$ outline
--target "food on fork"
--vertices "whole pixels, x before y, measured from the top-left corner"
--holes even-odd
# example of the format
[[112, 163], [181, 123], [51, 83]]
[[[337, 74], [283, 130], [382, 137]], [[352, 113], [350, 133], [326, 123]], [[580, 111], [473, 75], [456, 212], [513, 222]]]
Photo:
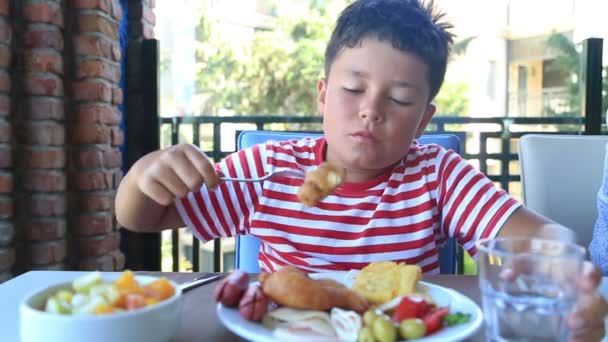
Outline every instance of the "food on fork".
[[348, 288], [342, 284], [333, 280], [327, 279], [312, 279], [307, 274], [292, 266], [285, 266], [279, 270], [272, 273], [264, 273], [260, 275], [260, 281], [262, 285], [263, 292], [272, 300], [281, 305], [296, 309], [315, 310], [327, 311], [335, 307], [362, 313], [367, 309], [368, 305], [367, 300], [356, 292]]
[[397, 297], [408, 294], [412, 294], [416, 292], [416, 284], [421, 278], [422, 271], [420, 267], [416, 265], [407, 265], [403, 263], [397, 263], [390, 261], [384, 261], [382, 262], [373, 262], [363, 268], [358, 275], [353, 286], [353, 290], [365, 297], [370, 303], [377, 304], [384, 304]]
[[306, 206], [312, 207], [318, 204], [322, 199], [326, 197], [344, 182], [346, 175], [346, 170], [331, 163], [325, 162], [319, 166], [319, 168], [306, 174], [304, 182], [298, 193], [299, 200]]

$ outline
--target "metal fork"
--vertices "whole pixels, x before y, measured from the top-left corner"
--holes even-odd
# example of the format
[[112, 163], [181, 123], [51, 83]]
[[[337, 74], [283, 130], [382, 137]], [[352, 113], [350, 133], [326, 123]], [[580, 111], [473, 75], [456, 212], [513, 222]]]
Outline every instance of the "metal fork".
[[209, 283], [216, 281], [220, 279], [224, 276], [224, 274], [218, 273], [209, 273], [186, 282], [180, 285], [182, 292], [186, 292]]
[[234, 177], [236, 178], [228, 177], [220, 177], [220, 180], [224, 181], [245, 182], [259, 182], [264, 181], [276, 176], [291, 176], [300, 178], [304, 178], [305, 172], [301, 170], [287, 169], [283, 169], [285, 170], [280, 170], [268, 173], [261, 177], [256, 178]]

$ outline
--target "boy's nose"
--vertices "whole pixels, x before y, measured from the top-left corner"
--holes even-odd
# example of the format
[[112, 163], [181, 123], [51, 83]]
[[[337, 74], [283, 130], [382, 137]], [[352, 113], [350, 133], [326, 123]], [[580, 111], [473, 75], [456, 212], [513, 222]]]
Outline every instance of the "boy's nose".
[[369, 100], [360, 110], [359, 115], [361, 119], [372, 122], [377, 123], [381, 121], [383, 117], [383, 109], [382, 102], [377, 100]]
[[379, 114], [375, 111], [362, 111], [360, 115], [361, 119], [377, 123], [378, 122], [379, 122], [381, 118]]

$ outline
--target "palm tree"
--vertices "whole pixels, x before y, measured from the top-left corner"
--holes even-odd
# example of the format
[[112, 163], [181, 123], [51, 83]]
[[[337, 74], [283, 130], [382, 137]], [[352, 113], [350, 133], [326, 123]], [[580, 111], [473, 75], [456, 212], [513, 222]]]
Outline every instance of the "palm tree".
[[[573, 113], [577, 115], [580, 111], [580, 56], [575, 43], [563, 33], [552, 33], [546, 41], [546, 47], [556, 54], [552, 64], [560, 73], [564, 75], [564, 84], [567, 88], [568, 98], [568, 102]], [[602, 113], [606, 112], [608, 105], [608, 82], [606, 78], [608, 67], [604, 67], [603, 73], [602, 94]]]

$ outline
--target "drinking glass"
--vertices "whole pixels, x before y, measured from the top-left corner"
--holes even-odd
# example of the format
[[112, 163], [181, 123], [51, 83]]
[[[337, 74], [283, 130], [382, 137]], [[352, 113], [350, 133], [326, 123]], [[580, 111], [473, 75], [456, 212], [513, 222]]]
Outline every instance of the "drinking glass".
[[572, 311], [577, 299], [576, 280], [581, 273], [585, 252], [584, 248], [575, 244], [560, 241], [529, 238], [497, 238], [480, 240], [476, 246], [478, 253], [479, 282], [482, 296], [483, 310], [486, 323], [486, 335], [488, 341], [504, 342], [519, 341], [567, 341], [568, 329], [565, 322], [567, 317]]

